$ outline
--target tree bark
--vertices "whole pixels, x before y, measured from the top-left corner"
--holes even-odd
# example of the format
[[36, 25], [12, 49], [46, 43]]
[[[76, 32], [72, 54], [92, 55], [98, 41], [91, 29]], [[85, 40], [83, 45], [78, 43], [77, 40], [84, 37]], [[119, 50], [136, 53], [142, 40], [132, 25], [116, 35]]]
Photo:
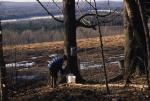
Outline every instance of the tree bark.
[[3, 54], [3, 50], [2, 37], [2, 33], [1, 20], [0, 21], [0, 78], [1, 82], [0, 80], [1, 84], [0, 82], [1, 86], [0, 84], [1, 88], [0, 86], [1, 90], [0, 94], [1, 92], [1, 100], [4, 101], [8, 101], [7, 89], [6, 80], [6, 71], [4, 59]]
[[81, 81], [81, 77], [79, 72], [77, 60], [77, 50], [76, 35], [76, 25], [75, 10], [75, 0], [64, 0], [64, 19], [65, 33], [64, 37], [65, 43], [64, 41], [65, 46], [65, 50], [64, 48], [65, 53], [67, 56], [67, 63], [68, 73], [71, 73], [75, 75], [77, 79], [77, 82], [80, 82]]
[[133, 31], [130, 20], [129, 19], [128, 13], [127, 12], [128, 8], [126, 8], [125, 4], [124, 7], [124, 26], [125, 40], [125, 51], [124, 55], [125, 53], [124, 65], [124, 69], [123, 73], [126, 74], [128, 73], [129, 69], [130, 61], [132, 60], [131, 53], [133, 52], [130, 52], [134, 49], [133, 45], [134, 47], [133, 41], [134, 37], [133, 36]]
[[139, 9], [139, 5], [137, 4], [136, 0], [124, 0], [125, 10], [125, 30], [126, 36], [125, 53], [125, 65], [126, 73], [127, 78], [129, 78], [131, 74], [135, 72], [136, 67], [139, 67], [139, 71], [142, 73], [145, 73], [145, 69], [147, 65], [147, 52], [146, 41], [144, 27], [142, 23], [142, 20]]
[[[142, 0], [138, 0], [138, 3], [141, 17], [142, 21], [142, 22], [144, 29], [146, 40], [147, 51], [148, 59], [147, 58], [148, 63], [146, 67], [146, 68], [147, 82], [149, 86], [149, 71], [148, 69], [150, 68], [150, 42], [149, 44], [150, 40], [149, 31], [148, 26], [148, 22], [146, 16], [143, 14], [147, 12], [144, 11], [144, 2], [143, 4]], [[150, 88], [150, 87], [149, 87], [149, 88]]]

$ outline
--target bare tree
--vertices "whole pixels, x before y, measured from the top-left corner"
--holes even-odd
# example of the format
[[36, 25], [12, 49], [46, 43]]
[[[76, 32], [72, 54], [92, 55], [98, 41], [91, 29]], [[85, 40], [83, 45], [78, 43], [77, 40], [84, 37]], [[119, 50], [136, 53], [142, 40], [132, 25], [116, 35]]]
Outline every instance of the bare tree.
[[4, 59], [3, 52], [3, 46], [2, 42], [3, 44], [2, 37], [2, 32], [1, 19], [0, 20], [0, 79], [1, 81], [0, 82], [1, 86], [0, 84], [1, 88], [0, 86], [1, 90], [0, 88], [1, 101], [8, 101], [8, 95], [7, 88], [6, 79], [7, 81], [6, 76], [6, 71]]
[[[115, 9], [112, 13], [112, 10], [110, 10], [110, 12], [106, 14], [102, 15], [99, 14], [98, 11], [95, 0], [93, 0], [94, 5], [92, 4], [92, 0], [88, 1], [89, 0], [85, 0], [85, 1], [95, 12], [80, 14], [82, 15], [76, 18], [76, 14], [75, 7], [76, 9], [75, 2], [76, 4], [75, 0], [63, 0], [63, 11], [64, 18], [62, 19], [57, 18], [50, 12], [49, 11], [39, 0], [37, 0], [39, 3], [45, 10], [53, 19], [59, 22], [64, 23], [65, 29], [64, 40], [65, 38], [65, 46], [64, 50], [66, 55], [67, 55], [68, 60], [67, 62], [68, 70], [67, 68], [68, 73], [70, 73], [74, 74], [77, 78], [77, 82], [81, 82], [84, 81], [81, 76], [79, 72], [77, 60], [77, 50], [76, 35], [76, 31], [77, 27], [91, 28], [96, 29], [96, 26], [98, 26], [100, 39], [100, 46], [102, 53], [101, 51], [102, 56], [102, 60], [105, 77], [105, 81], [107, 89], [108, 94], [109, 92], [109, 90], [107, 78], [107, 74], [105, 65], [103, 47], [102, 34], [100, 29], [102, 20], [101, 22], [99, 19], [100, 17], [104, 18], [112, 14], [113, 13], [115, 13]], [[96, 23], [92, 23], [92, 21], [87, 20], [86, 17], [92, 17], [96, 18]], [[81, 12], [78, 4], [79, 0], [77, 2], [77, 4], [78, 8], [80, 12]], [[53, 0], [52, 0], [55, 5], [58, 6], [57, 3]], [[112, 20], [108, 21], [106, 22], [111, 22]], [[59, 7], [58, 7], [59, 9], [61, 8]], [[104, 24], [104, 21], [103, 22]]]
[[75, 10], [75, 0], [69, 1], [71, 0], [65, 0], [63, 1], [64, 3], [64, 18], [65, 34], [65, 38], [64, 36], [65, 43], [64, 41], [65, 45], [65, 49], [64, 49], [66, 56], [67, 54], [68, 59], [68, 63], [67, 64], [69, 65], [66, 65], [70, 68], [68, 68], [70, 73], [74, 74], [74, 76], [75, 74], [77, 78], [77, 82], [80, 82], [82, 79], [79, 72], [77, 62], [77, 53], [76, 49], [77, 51], [76, 35], [76, 25]]
[[145, 16], [146, 9], [145, 11], [144, 5], [145, 4], [143, 3], [148, 1], [146, 0], [143, 1], [145, 2], [142, 2], [142, 0], [138, 0], [137, 3], [138, 1], [139, 9], [140, 13], [142, 22], [144, 29], [146, 40], [147, 56], [148, 54], [147, 59], [147, 61], [148, 63], [145, 68], [146, 68], [146, 70], [147, 82], [150, 89], [149, 80], [149, 70], [147, 69], [150, 69], [150, 38], [149, 33], [148, 22], [148, 18], [149, 17]]
[[125, 14], [124, 19], [125, 17], [125, 24], [124, 22], [125, 28], [126, 39], [125, 50], [125, 73], [126, 83], [129, 83], [130, 81], [129, 79], [131, 75], [135, 72], [136, 67], [139, 67], [139, 71], [142, 73], [146, 73], [147, 75], [147, 81], [149, 86], [148, 70], [149, 58], [149, 37], [148, 32], [149, 34], [148, 28], [146, 24], [147, 23], [144, 15], [143, 14], [144, 10], [143, 5], [144, 7], [144, 1], [140, 1], [139, 4], [137, 0], [124, 0], [124, 10]]

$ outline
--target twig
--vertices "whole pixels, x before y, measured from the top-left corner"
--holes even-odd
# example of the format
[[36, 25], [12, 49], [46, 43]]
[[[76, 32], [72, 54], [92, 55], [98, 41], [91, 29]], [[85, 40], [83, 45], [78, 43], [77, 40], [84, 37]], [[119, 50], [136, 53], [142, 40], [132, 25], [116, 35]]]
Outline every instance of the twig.
[[102, 62], [104, 70], [105, 79], [106, 89], [107, 87], [107, 91], [108, 95], [110, 92], [108, 84], [107, 74], [106, 69], [105, 60], [103, 46], [102, 35], [100, 25], [100, 21], [99, 20], [97, 8], [96, 1], [94, 0], [95, 8], [96, 14], [97, 16], [96, 17], [98, 24], [98, 28], [100, 41], [100, 46], [101, 50], [102, 54], [101, 52], [102, 58]]
[[41, 0], [37, 0], [37, 1], [46, 12], [55, 20], [59, 22], [63, 23], [64, 21], [57, 18], [50, 12], [48, 10], [40, 1]]

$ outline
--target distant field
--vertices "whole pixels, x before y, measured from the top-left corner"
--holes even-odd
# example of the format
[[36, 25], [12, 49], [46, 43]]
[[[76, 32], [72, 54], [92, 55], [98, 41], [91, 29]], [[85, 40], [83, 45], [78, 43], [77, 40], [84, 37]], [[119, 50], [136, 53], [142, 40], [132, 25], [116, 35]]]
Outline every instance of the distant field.
[[[49, 42], [37, 43], [25, 45], [17, 45], [16, 48], [19, 49], [27, 50], [30, 49], [32, 50], [45, 49], [43, 48], [48, 49], [49, 47], [50, 51], [52, 49], [62, 49], [63, 47], [63, 43], [64, 45], [63, 41], [55, 41], [53, 42]], [[116, 35], [112, 36], [106, 36], [103, 38], [104, 44], [104, 46], [110, 47], [111, 46], [115, 46], [119, 45], [123, 46], [124, 40], [124, 35]], [[97, 37], [95, 38], [79, 39], [77, 41], [79, 49], [80, 48], [84, 48], [97, 47], [99, 46], [99, 38]], [[7, 46], [3, 48], [7, 50], [8, 50], [12, 48], [13, 47], [15, 46]]]
[[[55, 41], [53, 42], [48, 42], [38, 43], [23, 45], [9, 46], [5, 46], [4, 48], [4, 52], [6, 59], [7, 62], [9, 63], [13, 61], [14, 57], [15, 56], [16, 56], [18, 62], [20, 61], [24, 61], [29, 59], [29, 60], [33, 57], [43, 56], [47, 59], [50, 54], [52, 54], [59, 53], [57, 54], [63, 53], [64, 46], [64, 42], [62, 41]], [[99, 50], [100, 42], [99, 44], [99, 39], [97, 36], [96, 38], [92, 38], [80, 39], [77, 40], [77, 45], [79, 53], [82, 59], [85, 56], [84, 52], [89, 51], [88, 49], [93, 49], [92, 53], [90, 53], [87, 55], [93, 56], [94, 53], [96, 57], [96, 54], [100, 52]], [[109, 49], [111, 53], [113, 52], [114, 54], [109, 54], [106, 52], [109, 55], [114, 55], [120, 53], [120, 54], [122, 53], [125, 39], [124, 40], [124, 35], [116, 35], [112, 36], [105, 36], [103, 39], [104, 43], [104, 47], [105, 47], [107, 51], [107, 47]], [[120, 50], [121, 47], [121, 51], [115, 50], [118, 48]], [[43, 65], [45, 63], [44, 61]], [[89, 59], [91, 58], [90, 56]], [[112, 52], [111, 51], [112, 49]], [[14, 53], [15, 51], [15, 54]]]

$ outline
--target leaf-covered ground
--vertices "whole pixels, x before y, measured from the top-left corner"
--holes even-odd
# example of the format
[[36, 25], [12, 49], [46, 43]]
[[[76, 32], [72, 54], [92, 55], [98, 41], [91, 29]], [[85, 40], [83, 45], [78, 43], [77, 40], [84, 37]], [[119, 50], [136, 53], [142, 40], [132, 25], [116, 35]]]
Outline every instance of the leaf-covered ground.
[[106, 88], [101, 84], [73, 84], [69, 85], [68, 84], [64, 85], [60, 85], [58, 88], [52, 89], [52, 88], [48, 86], [44, 86], [40, 88], [27, 90], [28, 91], [20, 92], [20, 93], [15, 95], [15, 96], [10, 98], [11, 100], [12, 101], [149, 101], [150, 99], [150, 92], [143, 89], [136, 88], [132, 87], [129, 87], [125, 88], [117, 86], [113, 87], [110, 87], [110, 94], [107, 94]]

